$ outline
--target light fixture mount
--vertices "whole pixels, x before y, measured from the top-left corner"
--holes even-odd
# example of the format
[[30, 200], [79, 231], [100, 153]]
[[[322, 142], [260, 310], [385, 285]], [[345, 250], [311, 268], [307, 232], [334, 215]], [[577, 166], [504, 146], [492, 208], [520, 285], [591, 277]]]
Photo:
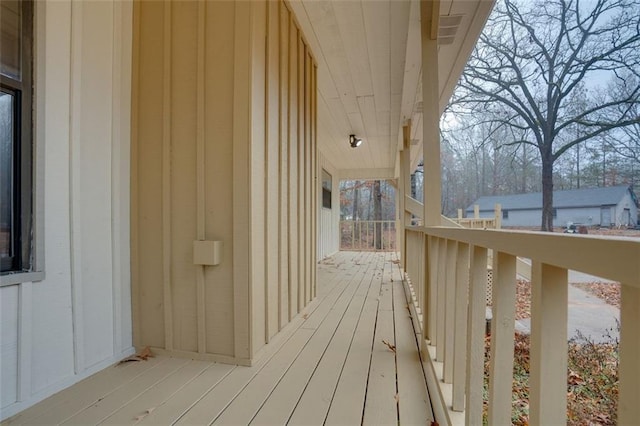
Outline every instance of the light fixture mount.
[[349, 143], [352, 148], [356, 148], [360, 146], [362, 143], [363, 142], [361, 138], [356, 137], [356, 135], [355, 134], [351, 134], [350, 136], [349, 134]]

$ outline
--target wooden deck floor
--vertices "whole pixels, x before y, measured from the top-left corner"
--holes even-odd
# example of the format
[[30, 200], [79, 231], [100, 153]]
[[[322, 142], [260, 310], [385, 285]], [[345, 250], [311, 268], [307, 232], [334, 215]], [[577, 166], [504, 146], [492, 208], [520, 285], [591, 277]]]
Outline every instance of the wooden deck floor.
[[[429, 425], [432, 417], [423, 371], [399, 271], [394, 254], [342, 252], [322, 262], [318, 271], [318, 297], [298, 320], [293, 322], [271, 346], [271, 350], [254, 367], [243, 367], [176, 358], [156, 357], [144, 362], [133, 362], [111, 367], [51, 397], [10, 419], [7, 424], [210, 424], [233, 425], [258, 424], [338, 424], [342, 425], [377, 424]], [[391, 351], [383, 341], [396, 346], [396, 352]]]

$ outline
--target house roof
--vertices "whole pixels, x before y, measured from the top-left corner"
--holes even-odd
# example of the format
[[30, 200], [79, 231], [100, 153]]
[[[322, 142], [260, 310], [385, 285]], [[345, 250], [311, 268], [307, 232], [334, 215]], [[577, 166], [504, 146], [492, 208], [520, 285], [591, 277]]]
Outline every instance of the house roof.
[[[621, 185], [621, 186], [554, 191], [553, 204], [555, 208], [570, 208], [615, 205], [620, 201], [627, 191], [632, 191], [628, 185]], [[479, 205], [481, 211], [493, 211], [495, 204], [501, 204], [502, 210], [534, 210], [542, 208], [542, 192], [496, 196], [482, 196], [466, 209], [467, 212], [473, 212], [475, 203]], [[634, 201], [637, 199], [632, 194]]]

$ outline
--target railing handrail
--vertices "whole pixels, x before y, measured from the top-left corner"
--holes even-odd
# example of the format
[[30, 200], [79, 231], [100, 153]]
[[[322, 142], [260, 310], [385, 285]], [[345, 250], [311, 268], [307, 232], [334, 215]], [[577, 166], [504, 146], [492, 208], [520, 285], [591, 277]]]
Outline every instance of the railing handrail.
[[[377, 251], [396, 251], [396, 228], [397, 222], [395, 219], [363, 220], [339, 220], [340, 238], [340, 250]], [[345, 227], [348, 231], [345, 233]], [[350, 236], [350, 245], [348, 238]], [[345, 242], [345, 235], [347, 239]]]
[[342, 223], [355, 222], [374, 222], [378, 223], [382, 222], [389, 223], [395, 223], [396, 221], [396, 219], [390, 219], [372, 220], [374, 219], [368, 220], [370, 219], [364, 220], [359, 219], [355, 220], [342, 220], [341, 218], [340, 222]]
[[[465, 229], [446, 227], [431, 227], [407, 226], [406, 229], [422, 232], [440, 238], [449, 239], [491, 249], [525, 258], [535, 259], [543, 263], [578, 271], [624, 283], [628, 285], [638, 286], [637, 280], [640, 276], [640, 241], [624, 237], [574, 234], [563, 234], [547, 232], [514, 230], [493, 230]], [[589, 256], [585, 259], [577, 258], [576, 253], [582, 253]]]

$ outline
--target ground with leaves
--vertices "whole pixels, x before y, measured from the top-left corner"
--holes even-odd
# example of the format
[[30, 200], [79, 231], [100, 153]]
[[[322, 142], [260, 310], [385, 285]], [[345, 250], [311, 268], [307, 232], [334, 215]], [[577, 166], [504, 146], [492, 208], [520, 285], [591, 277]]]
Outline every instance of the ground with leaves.
[[585, 291], [601, 299], [610, 305], [620, 308], [621, 304], [621, 287], [619, 283], [597, 282], [591, 282], [589, 283], [574, 283], [573, 286]]
[[[595, 343], [578, 334], [578, 337], [569, 342], [568, 349], [567, 396], [567, 425], [612, 425], [616, 424], [618, 385], [618, 341], [612, 337], [608, 338], [606, 343]], [[530, 340], [528, 335], [515, 333], [514, 349], [512, 425], [529, 425], [529, 384]], [[590, 282], [573, 285], [598, 297], [610, 305], [620, 307], [620, 285], [614, 283]], [[531, 284], [527, 281], [518, 279], [516, 290], [516, 319], [530, 318], [531, 306]], [[488, 376], [490, 360], [490, 350], [491, 336], [486, 336], [485, 341], [485, 398], [488, 394]], [[485, 400], [485, 425], [486, 419], [487, 401]]]
[[[616, 340], [606, 344], [596, 344], [583, 337], [569, 342], [568, 356], [567, 411], [567, 425], [616, 425], [618, 385], [618, 348]], [[530, 355], [530, 340], [528, 335], [515, 333], [514, 351], [512, 425], [529, 425], [529, 377]], [[488, 395], [488, 375], [490, 359], [489, 347], [491, 339], [488, 335], [485, 340], [485, 395]], [[485, 399], [484, 413], [486, 422], [487, 403]]]

